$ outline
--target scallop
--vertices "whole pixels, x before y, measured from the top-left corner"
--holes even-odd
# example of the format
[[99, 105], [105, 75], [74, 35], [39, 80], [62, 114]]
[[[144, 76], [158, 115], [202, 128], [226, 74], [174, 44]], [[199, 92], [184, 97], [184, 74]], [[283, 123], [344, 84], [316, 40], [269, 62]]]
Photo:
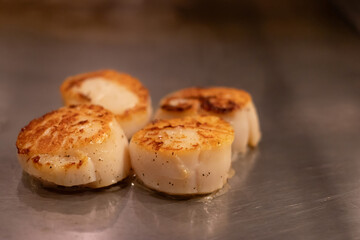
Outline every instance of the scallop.
[[39, 179], [48, 185], [73, 186], [84, 186], [92, 188], [98, 188], [108, 186], [116, 183], [127, 177], [130, 171], [130, 161], [128, 149], [128, 141], [121, 127], [112, 113], [100, 106], [92, 105], [79, 105], [60, 108], [32, 121], [25, 127], [19, 133], [16, 144], [18, 151], [18, 159], [24, 171], [34, 177]]
[[212, 87], [210, 88], [190, 88], [179, 90], [168, 95], [161, 100], [159, 108], [155, 115], [155, 119], [164, 119], [179, 118], [188, 116], [205, 115], [212, 115], [217, 116], [227, 121], [233, 126], [235, 133], [235, 139], [232, 148], [235, 157], [239, 153], [245, 153], [247, 150], [247, 146], [256, 147], [260, 141], [261, 135], [258, 117], [256, 109], [251, 97], [246, 91], [232, 88], [218, 87]]
[[173, 195], [193, 195], [210, 193], [222, 188], [227, 181], [228, 176], [231, 164], [231, 145], [234, 139], [234, 132], [230, 124], [215, 116], [199, 116], [195, 117], [187, 117], [179, 119], [161, 120], [155, 121], [136, 133], [131, 140], [129, 146], [132, 166], [139, 180], [146, 186], [157, 191]]
[[91, 72], [69, 77], [64, 81], [60, 88], [60, 89], [65, 105], [84, 104], [93, 104], [100, 105], [114, 113], [118, 121], [122, 127], [127, 137], [129, 138], [137, 131], [147, 124], [151, 117], [152, 111], [150, 95], [147, 89], [138, 80], [127, 74], [117, 72], [113, 70], [99, 70], [101, 71]]

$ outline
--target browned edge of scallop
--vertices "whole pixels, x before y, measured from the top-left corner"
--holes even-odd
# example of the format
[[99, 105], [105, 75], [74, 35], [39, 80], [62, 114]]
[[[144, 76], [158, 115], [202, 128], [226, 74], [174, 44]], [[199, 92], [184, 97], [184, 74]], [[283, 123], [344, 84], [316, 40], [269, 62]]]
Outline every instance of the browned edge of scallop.
[[[161, 100], [160, 107], [163, 111], [176, 112], [182, 112], [190, 110], [201, 112], [201, 111], [210, 112], [217, 114], [224, 114], [231, 113], [237, 110], [242, 109], [250, 102], [252, 101], [251, 96], [249, 93], [243, 90], [239, 89], [223, 87], [213, 87], [207, 88], [193, 87], [180, 90], [172, 93], [168, 95]], [[176, 99], [183, 99], [186, 100], [176, 105], [171, 104], [171, 100], [172, 101]]]
[[[92, 142], [100, 142], [105, 140], [110, 135], [111, 131], [109, 123], [114, 120], [114, 115], [109, 111], [100, 106], [94, 105], [78, 105], [74, 106], [64, 107], [48, 113], [39, 118], [32, 120], [28, 125], [21, 129], [16, 142], [16, 146], [19, 154], [23, 154], [27, 155], [35, 162], [39, 160], [38, 154], [55, 154], [60, 151], [84, 146]], [[80, 126], [91, 123], [101, 124], [99, 130], [90, 136], [85, 138], [81, 136], [84, 130]], [[80, 120], [79, 117], [83, 117], [87, 120]]]
[[[139, 131], [133, 136], [131, 141], [133, 141], [137, 144], [144, 147], [148, 150], [157, 152], [186, 151], [195, 149], [201, 146], [203, 149], [210, 148], [216, 148], [226, 143], [231, 144], [234, 139], [234, 131], [230, 124], [215, 116], [199, 116], [195, 117], [187, 117], [179, 119], [161, 120], [156, 120], [149, 124]], [[162, 139], [158, 137], [161, 130], [170, 129], [173, 128], [193, 129], [197, 131], [200, 141], [189, 148], [177, 147], [175, 143], [169, 146], [164, 146], [164, 140], [169, 137], [166, 133], [162, 133]]]
[[82, 83], [88, 79], [97, 77], [101, 77], [109, 81], [113, 82], [122, 86], [130, 90], [134, 94], [138, 97], [138, 103], [134, 107], [127, 110], [121, 114], [117, 114], [116, 117], [120, 120], [130, 119], [132, 115], [137, 113], [146, 112], [148, 108], [150, 98], [148, 90], [145, 88], [139, 80], [133, 77], [128, 74], [118, 72], [114, 70], [106, 69], [93, 72], [84, 73], [73, 76], [67, 77], [59, 89], [64, 99], [67, 97], [74, 98], [80, 102], [85, 103], [91, 103], [91, 99], [86, 95], [71, 91], [75, 88], [81, 86]]

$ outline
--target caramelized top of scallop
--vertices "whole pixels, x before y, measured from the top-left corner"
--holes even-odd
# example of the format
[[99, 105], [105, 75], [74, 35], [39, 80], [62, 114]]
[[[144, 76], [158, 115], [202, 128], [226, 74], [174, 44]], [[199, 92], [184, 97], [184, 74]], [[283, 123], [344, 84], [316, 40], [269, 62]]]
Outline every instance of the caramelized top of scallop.
[[197, 149], [211, 149], [222, 146], [226, 144], [231, 145], [234, 139], [234, 132], [232, 127], [226, 122], [215, 116], [198, 116], [196, 117], [188, 117], [179, 119], [161, 120], [156, 120], [138, 132], [133, 136], [131, 141], [140, 146], [148, 150], [153, 151], [167, 152], [170, 153], [181, 151], [187, 151]]
[[150, 98], [148, 90], [135, 78], [127, 74], [118, 72], [113, 70], [100, 70], [100, 71], [85, 73], [69, 77], [64, 81], [60, 88], [64, 100], [66, 105], [84, 103], [88, 103], [100, 105], [113, 112], [119, 119], [130, 117], [133, 113], [146, 112], [150, 103]]
[[250, 102], [251, 98], [250, 94], [243, 90], [236, 89], [232, 88], [218, 87], [204, 88], [192, 88], [188, 88], [180, 90], [170, 94], [161, 100], [160, 107], [163, 111], [176, 112], [180, 112], [191, 111], [195, 113], [202, 113], [211, 112], [217, 114], [224, 114], [233, 112], [236, 110], [244, 108], [246, 104]]
[[19, 154], [25, 154], [31, 157], [32, 156], [40, 154], [53, 154], [62, 153], [69, 149], [79, 148], [94, 143], [100, 143], [109, 138], [111, 131], [111, 125], [114, 120], [115, 122], [115, 116], [109, 111], [100, 106], [92, 105], [79, 105], [75, 106], [64, 107], [46, 114], [39, 118], [32, 120], [28, 125], [21, 129], [16, 144]]

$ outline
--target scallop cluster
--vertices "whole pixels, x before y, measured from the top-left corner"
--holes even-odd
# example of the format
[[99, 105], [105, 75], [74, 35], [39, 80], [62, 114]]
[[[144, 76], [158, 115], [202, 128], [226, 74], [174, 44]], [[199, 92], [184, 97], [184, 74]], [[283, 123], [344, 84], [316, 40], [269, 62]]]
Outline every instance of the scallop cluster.
[[140, 81], [130, 75], [110, 70], [102, 70], [67, 77], [60, 88], [65, 107], [60, 108], [32, 121], [20, 131], [16, 144], [18, 151], [18, 159], [24, 171], [49, 186], [100, 188], [112, 185], [124, 179], [134, 172], [141, 183], [151, 189], [171, 195], [184, 195], [188, 196], [211, 193], [222, 188], [229, 177], [232, 157], [238, 153], [245, 153], [249, 147], [256, 147], [261, 137], [258, 116], [250, 94], [242, 90], [222, 87], [183, 89], [168, 95], [161, 100], [153, 121], [150, 123], [152, 112], [150, 93]]
[[48, 186], [63, 186], [67, 187], [78, 186], [92, 188], [99, 188], [109, 186], [123, 180], [130, 174], [131, 166], [127, 139], [149, 122], [152, 112], [150, 96], [147, 89], [136, 79], [127, 74], [117, 72], [113, 70], [103, 70], [99, 71], [81, 74], [67, 78], [60, 87], [65, 106], [32, 121], [20, 131], [16, 144], [18, 151], [18, 159], [24, 171], [40, 180]]

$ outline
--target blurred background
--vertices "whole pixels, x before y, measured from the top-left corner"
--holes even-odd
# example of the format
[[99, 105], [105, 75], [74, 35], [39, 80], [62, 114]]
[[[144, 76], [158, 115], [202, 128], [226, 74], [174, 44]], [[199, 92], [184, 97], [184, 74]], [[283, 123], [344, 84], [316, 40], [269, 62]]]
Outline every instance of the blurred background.
[[[52, 0], [0, 0], [0, 78], [15, 81], [41, 81], [46, 85], [37, 91], [46, 91], [55, 80], [58, 86], [65, 77], [73, 74], [105, 68], [112, 68], [129, 73], [139, 78], [153, 92], [155, 103], [159, 100], [161, 93], [171, 91], [177, 86], [172, 82], [181, 82], [182, 86], [199, 85], [233, 85], [247, 89], [255, 94], [262, 90], [268, 79], [275, 79], [274, 86], [283, 84], [283, 80], [296, 81], [306, 81], [310, 80], [327, 81], [327, 75], [338, 76], [337, 80], [355, 76], [358, 81], [359, 73], [359, 13], [360, 3], [355, 0], [287, 0], [201, 1], [172, 1], [158, 0], [152, 1], [134, 0], [130, 1], [118, 0], [76, 0], [72, 1]], [[49, 104], [59, 97], [58, 90], [51, 90], [54, 94], [54, 100], [48, 98]]]
[[[253, 95], [261, 115], [278, 117], [275, 121], [299, 120], [291, 112], [298, 114], [319, 124], [334, 124], [333, 119], [318, 116], [341, 116], [334, 113], [341, 111], [353, 119], [360, 96], [360, 51], [359, 30], [360, 2], [355, 0], [275, 0], [211, 1], [157, 0], [153, 1], [133, 0], [75, 0], [71, 1], [53, 0], [0, 0], [0, 110], [5, 113], [0, 117], [0, 127], [4, 126], [9, 112], [16, 114], [18, 108], [9, 107], [10, 102], [22, 107], [26, 118], [18, 125], [25, 125], [30, 119], [62, 105], [58, 87], [66, 77], [74, 74], [108, 68], [126, 72], [138, 78], [149, 88], [155, 107], [162, 96], [177, 89], [192, 86], [221, 85], [246, 89]], [[272, 124], [270, 120], [262, 124]]]

